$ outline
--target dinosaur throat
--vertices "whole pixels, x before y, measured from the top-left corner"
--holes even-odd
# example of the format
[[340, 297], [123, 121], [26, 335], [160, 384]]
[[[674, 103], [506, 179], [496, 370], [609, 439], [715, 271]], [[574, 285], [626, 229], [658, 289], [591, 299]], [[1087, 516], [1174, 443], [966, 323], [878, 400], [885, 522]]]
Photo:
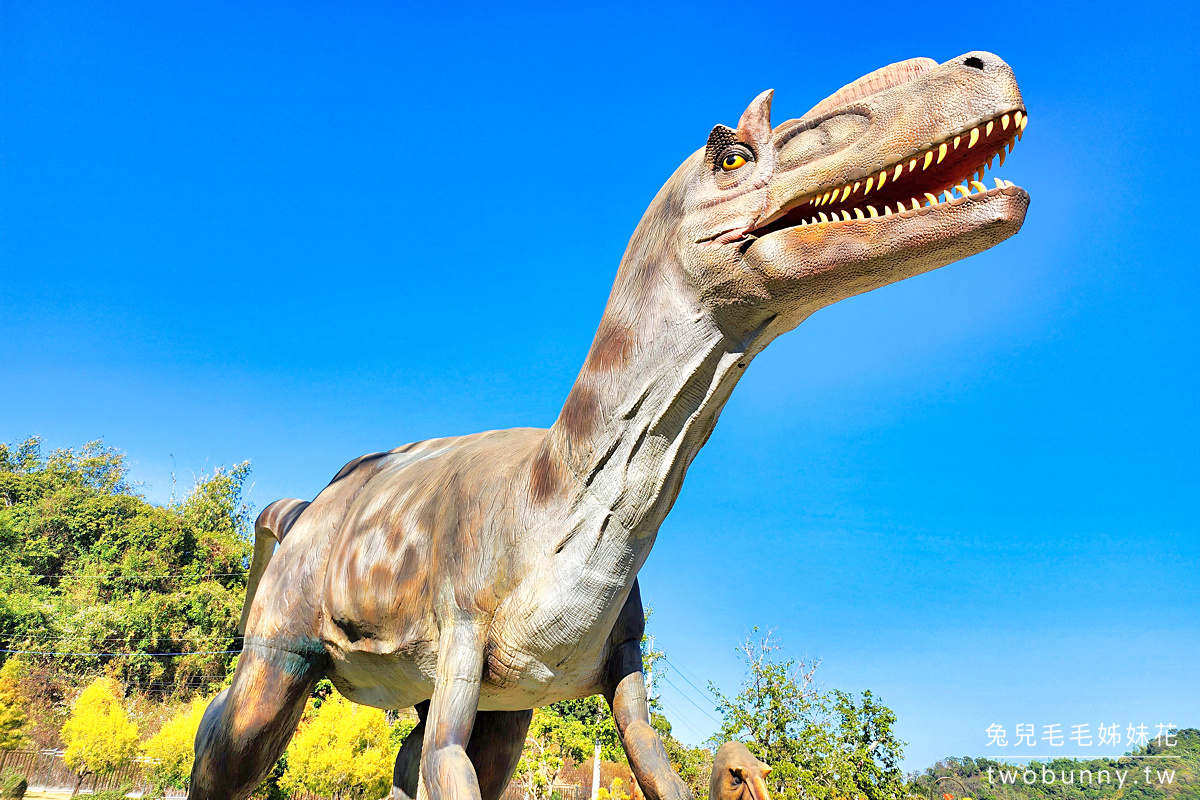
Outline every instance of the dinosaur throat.
[[986, 170], [1000, 166], [1022, 136], [1028, 119], [1023, 110], [1014, 110], [957, 133], [929, 147], [915, 151], [872, 174], [833, 186], [822, 187], [793, 201], [771, 220], [749, 233], [760, 236], [785, 228], [808, 226], [834, 226], [858, 220], [916, 215], [920, 209], [958, 201], [966, 196], [997, 194], [1014, 184], [994, 177], [995, 188], [989, 189], [983, 183]]

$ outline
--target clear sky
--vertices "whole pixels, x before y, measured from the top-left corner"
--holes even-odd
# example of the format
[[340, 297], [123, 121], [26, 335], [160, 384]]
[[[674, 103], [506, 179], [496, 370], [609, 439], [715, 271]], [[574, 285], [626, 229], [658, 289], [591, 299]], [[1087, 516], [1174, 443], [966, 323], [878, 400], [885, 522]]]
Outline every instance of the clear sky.
[[[81, 4], [0, 2], [0, 442], [40, 434], [50, 448], [101, 438], [127, 452], [149, 499], [167, 501], [174, 469], [184, 485], [211, 466], [252, 459], [255, 506], [286, 496], [312, 498], [347, 459], [426, 437], [553, 422], [588, 347], [626, 240], [658, 187], [717, 123], [733, 124], [756, 93], [775, 88], [775, 122], [797, 116], [845, 83], [890, 61], [990, 49], [1013, 65], [1031, 114], [1027, 135], [999, 174], [1029, 189], [1033, 200], [1023, 232], [986, 254], [826, 309], [774, 345], [750, 367], [699, 457], [640, 577], [657, 641], [676, 665], [659, 689], [682, 739], [696, 742], [714, 730], [712, 703], [683, 679], [735, 689], [741, 673], [733, 648], [753, 625], [774, 629], [791, 655], [823, 659], [817, 677], [828, 688], [871, 689], [897, 712], [911, 769], [950, 754], [1042, 755], [1013, 746], [1015, 725], [1200, 724], [1200, 578], [1196, 259], [1197, 13], [1193, 4], [917, 4], [773, 3], [670, 6], [583, 4], [580, 9], [381, 3]], [[1127, 750], [1070, 743], [1053, 751], [1083, 755]], [[987, 745], [990, 723], [1008, 728], [1008, 750]]]

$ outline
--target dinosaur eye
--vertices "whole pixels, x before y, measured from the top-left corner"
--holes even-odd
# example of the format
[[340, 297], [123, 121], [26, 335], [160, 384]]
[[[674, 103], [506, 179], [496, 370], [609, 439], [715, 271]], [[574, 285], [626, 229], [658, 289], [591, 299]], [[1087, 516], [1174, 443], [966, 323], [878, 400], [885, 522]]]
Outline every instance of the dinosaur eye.
[[743, 782], [742, 776], [737, 772], [731, 770], [731, 781], [732, 785], [737, 786], [741, 785]]
[[738, 153], [729, 153], [721, 160], [721, 168], [725, 171], [734, 171], [747, 163], [746, 158], [742, 155]]

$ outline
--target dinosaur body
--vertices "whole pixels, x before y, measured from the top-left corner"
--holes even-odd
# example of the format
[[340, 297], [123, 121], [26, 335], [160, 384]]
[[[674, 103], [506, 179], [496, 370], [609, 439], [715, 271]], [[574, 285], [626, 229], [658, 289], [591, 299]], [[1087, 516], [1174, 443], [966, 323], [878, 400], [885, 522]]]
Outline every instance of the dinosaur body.
[[636, 778], [651, 800], [689, 798], [648, 721], [640, 655], [642, 612], [636, 577], [691, 464], [748, 364], [769, 342], [832, 302], [947, 264], [995, 244], [1019, 230], [1029, 200], [1023, 190], [1002, 182], [988, 191], [978, 182], [941, 202], [940, 192], [977, 176], [1010, 149], [1025, 125], [1023, 101], [1008, 65], [989, 53], [971, 53], [940, 65], [922, 58], [886, 67], [847, 86], [802, 118], [771, 127], [769, 91], [755, 99], [734, 129], [719, 125], [663, 186], [632, 236], [589, 354], [552, 428], [518, 429], [421, 442], [351, 461], [311, 503], [280, 501], [261, 516], [245, 614], [245, 649], [231, 688], [214, 700], [201, 724], [189, 798], [247, 797], [287, 744], [310, 686], [326, 674], [349, 699], [387, 709], [415, 705], [422, 719], [397, 757], [395, 785], [400, 796], [496, 800], [516, 765], [532, 707], [602, 692], [609, 700]]

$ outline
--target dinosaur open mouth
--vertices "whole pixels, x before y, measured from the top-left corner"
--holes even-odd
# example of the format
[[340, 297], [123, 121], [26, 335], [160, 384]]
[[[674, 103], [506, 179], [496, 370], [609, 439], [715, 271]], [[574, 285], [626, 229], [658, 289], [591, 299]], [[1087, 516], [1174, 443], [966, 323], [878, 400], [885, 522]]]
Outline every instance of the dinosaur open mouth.
[[835, 186], [823, 187], [788, 204], [777, 217], [749, 233], [756, 237], [786, 228], [814, 225], [823, 226], [869, 219], [910, 215], [922, 209], [953, 201], [956, 193], [962, 196], [999, 193], [1014, 184], [994, 177], [995, 188], [990, 190], [983, 184], [985, 171], [1002, 165], [1022, 135], [1028, 121], [1023, 109], [1017, 109], [982, 122], [929, 147], [915, 152], [868, 176]]

